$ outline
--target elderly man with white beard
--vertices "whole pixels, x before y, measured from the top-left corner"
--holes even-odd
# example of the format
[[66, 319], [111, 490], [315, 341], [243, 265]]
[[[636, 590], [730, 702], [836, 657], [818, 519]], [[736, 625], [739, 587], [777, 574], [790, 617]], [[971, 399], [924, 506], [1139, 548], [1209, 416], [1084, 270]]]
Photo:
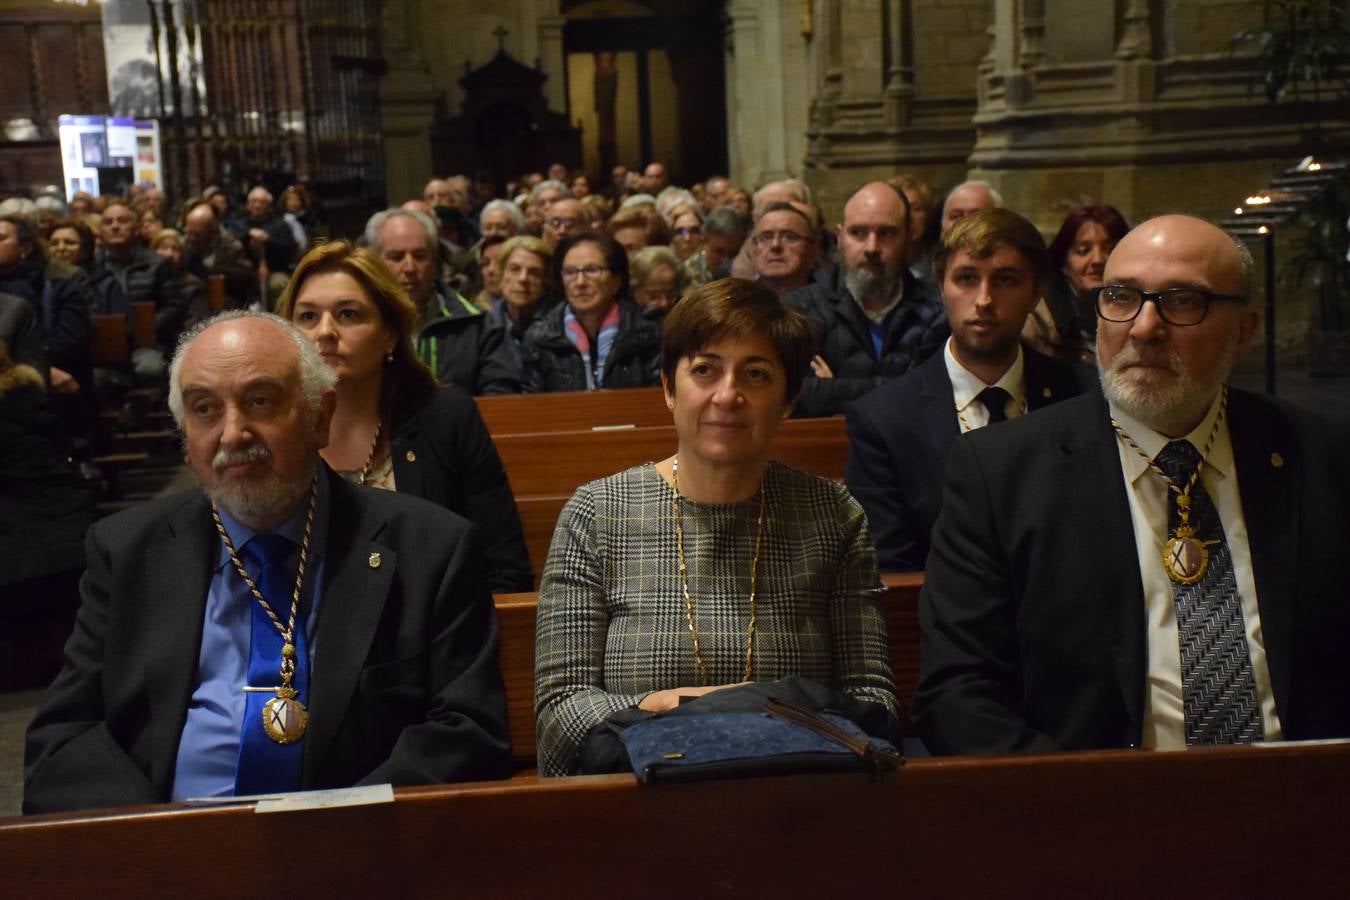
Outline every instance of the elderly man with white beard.
[[334, 373], [291, 323], [265, 313], [233, 312], [209, 320], [184, 336], [170, 369], [170, 405], [183, 435], [186, 460], [202, 487], [143, 504], [103, 520], [89, 530], [81, 605], [62, 671], [44, 698], [27, 735], [24, 810], [29, 813], [379, 783], [402, 785], [501, 777], [509, 771], [504, 693], [499, 667], [495, 610], [478, 572], [477, 531], [456, 514], [404, 494], [360, 487], [337, 477], [321, 460], [335, 404]]
[[1256, 332], [1258, 314], [1250, 302], [1253, 264], [1248, 250], [1209, 222], [1171, 214], [1145, 222], [1120, 242], [1110, 257], [1096, 300], [1100, 320], [1097, 346], [1103, 393], [1063, 402], [1040, 413], [958, 437], [948, 457], [943, 509], [934, 529], [921, 604], [922, 668], [913, 714], [927, 747], [939, 754], [1022, 752], [1136, 747], [1159, 748], [1350, 737], [1350, 672], [1342, 653], [1350, 634], [1350, 601], [1341, 562], [1350, 550], [1350, 481], [1343, 458], [1350, 427], [1226, 385], [1229, 372]]

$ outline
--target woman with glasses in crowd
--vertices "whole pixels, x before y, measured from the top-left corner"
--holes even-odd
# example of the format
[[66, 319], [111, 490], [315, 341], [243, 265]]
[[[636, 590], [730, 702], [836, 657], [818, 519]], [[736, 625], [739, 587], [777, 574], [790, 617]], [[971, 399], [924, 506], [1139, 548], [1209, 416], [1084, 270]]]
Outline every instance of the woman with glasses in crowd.
[[854, 707], [860, 725], [877, 736], [892, 737], [898, 712], [881, 605], [882, 588], [865, 513], [842, 485], [771, 461], [770, 444], [781, 421], [789, 415], [815, 352], [810, 322], [761, 285], [741, 279], [724, 279], [696, 288], [669, 313], [662, 334], [662, 382], [677, 441], [674, 456], [586, 484], [573, 495], [559, 517], [538, 594], [535, 682], [539, 767], [545, 776], [596, 770], [587, 738], [603, 741], [608, 717], [635, 709], [658, 713], [691, 698], [746, 682], [777, 682], [796, 675], [829, 690], [834, 708]]
[[303, 258], [279, 300], [276, 313], [293, 322], [316, 346], [327, 364], [338, 373], [337, 404], [323, 458], [336, 472], [359, 484], [411, 494], [441, 505], [478, 525], [485, 583], [493, 593], [528, 591], [533, 587], [533, 572], [506, 473], [473, 399], [456, 387], [438, 385], [430, 368], [419, 360], [411, 343], [417, 320], [416, 307], [373, 252], [342, 240], [318, 245]]
[[628, 295], [628, 259], [622, 246], [608, 235], [590, 232], [568, 237], [559, 244], [553, 256], [553, 272], [566, 300], [542, 315], [526, 332], [522, 354], [526, 391], [571, 391], [652, 386], [659, 382], [660, 354], [660, 326], [644, 317], [641, 309]]

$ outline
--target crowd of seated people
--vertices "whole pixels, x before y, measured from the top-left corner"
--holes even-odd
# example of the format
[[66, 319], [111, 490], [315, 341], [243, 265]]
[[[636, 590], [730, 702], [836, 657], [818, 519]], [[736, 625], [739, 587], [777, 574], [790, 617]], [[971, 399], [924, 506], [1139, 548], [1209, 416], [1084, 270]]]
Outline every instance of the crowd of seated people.
[[[505, 771], [504, 709], [490, 594], [528, 591], [541, 570], [535, 687], [542, 773], [584, 772], [590, 740], [624, 711], [657, 712], [734, 684], [802, 677], [874, 708], [879, 734], [909, 715], [933, 753], [1152, 747], [1350, 735], [1350, 678], [1334, 662], [1350, 620], [1327, 566], [1345, 547], [1350, 488], [1332, 463], [1341, 424], [1315, 428], [1288, 408], [1226, 388], [1227, 375], [1255, 332], [1250, 255], [1211, 224], [1181, 215], [1131, 225], [1104, 202], [1069, 212], [1051, 242], [979, 180], [940, 192], [911, 173], [855, 186], [829, 224], [803, 181], [787, 178], [747, 191], [720, 175], [683, 188], [659, 161], [603, 179], [556, 165], [500, 185], [491, 173], [442, 177], [369, 217], [359, 234], [333, 234], [306, 185], [210, 187], [174, 207], [158, 190], [0, 206], [0, 356], [6, 431], [43, 462], [29, 493], [79, 484], [70, 456], [98, 430], [95, 411], [135, 385], [166, 395], [201, 490], [150, 502], [90, 531], [81, 617], [62, 672], [29, 735], [30, 811], [236, 791], [497, 777]], [[531, 560], [505, 468], [473, 397], [661, 387], [677, 439], [673, 457], [581, 487], [562, 513], [547, 560]], [[158, 605], [135, 608], [121, 597], [168, 586], [144, 561], [171, 538], [208, 609], [172, 623], [180, 643], [172, 668], [186, 708], [138, 710], [134, 654], [162, 652], [148, 636]], [[879, 571], [924, 571], [922, 676], [913, 711], [898, 708], [878, 607]], [[845, 416], [848, 473], [843, 486], [773, 464], [767, 450], [783, 418]], [[92, 364], [94, 315], [129, 315], [136, 303], [154, 309], [154, 333], [114, 366]], [[285, 777], [257, 780], [253, 750], [303, 740], [309, 705], [343, 724], [313, 726], [339, 746], [324, 764], [283, 753]], [[325, 586], [337, 583], [395, 599], [378, 616], [353, 609]], [[229, 678], [278, 680], [277, 696], [218, 702]], [[67, 518], [46, 532], [65, 542], [93, 516], [83, 501], [44, 509]], [[24, 515], [6, 495], [0, 521], [8, 548]], [[278, 645], [264, 664], [249, 654], [249, 632]], [[226, 317], [215, 319], [207, 283], [223, 280]], [[343, 703], [325, 698], [337, 670], [347, 681]], [[228, 599], [270, 617], [224, 616]], [[128, 693], [103, 696], [105, 680], [126, 679]], [[49, 576], [8, 568], [6, 579]]]

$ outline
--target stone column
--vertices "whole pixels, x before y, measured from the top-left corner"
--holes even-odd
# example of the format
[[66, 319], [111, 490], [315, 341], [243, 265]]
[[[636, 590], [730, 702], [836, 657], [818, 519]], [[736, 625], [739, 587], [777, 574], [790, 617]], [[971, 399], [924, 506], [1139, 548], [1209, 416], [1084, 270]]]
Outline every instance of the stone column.
[[1022, 0], [1019, 25], [1020, 39], [1018, 62], [1023, 69], [1031, 68], [1042, 63], [1044, 56], [1044, 0]]
[[566, 19], [560, 15], [540, 15], [538, 22], [538, 35], [539, 63], [544, 74], [548, 76], [544, 89], [550, 109], [560, 113], [567, 113], [565, 65], [563, 46], [563, 27]]
[[391, 63], [388, 73], [380, 82], [380, 93], [386, 185], [389, 203], [397, 204], [411, 197], [420, 197], [423, 185], [433, 175], [429, 132], [444, 93], [437, 87], [421, 51], [419, 26], [421, 12], [419, 0], [391, 0], [383, 6], [383, 55]]
[[887, 28], [886, 43], [886, 55], [887, 61], [885, 87], [883, 91], [885, 121], [888, 126], [899, 127], [909, 120], [909, 105], [914, 96], [913, 77], [913, 64], [908, 52], [907, 40], [911, 26], [909, 0], [886, 0], [884, 10]]

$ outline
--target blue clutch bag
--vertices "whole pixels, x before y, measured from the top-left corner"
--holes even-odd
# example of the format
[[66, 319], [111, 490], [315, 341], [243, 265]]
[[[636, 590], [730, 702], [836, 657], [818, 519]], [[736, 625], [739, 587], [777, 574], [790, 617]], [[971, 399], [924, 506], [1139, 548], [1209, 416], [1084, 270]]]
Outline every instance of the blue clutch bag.
[[726, 712], [679, 716], [659, 716], [627, 726], [620, 735], [635, 774], [644, 783], [811, 772], [865, 771], [877, 775], [903, 765], [903, 757], [891, 743], [868, 735], [848, 718], [818, 712], [772, 697], [764, 702], [763, 712]]

